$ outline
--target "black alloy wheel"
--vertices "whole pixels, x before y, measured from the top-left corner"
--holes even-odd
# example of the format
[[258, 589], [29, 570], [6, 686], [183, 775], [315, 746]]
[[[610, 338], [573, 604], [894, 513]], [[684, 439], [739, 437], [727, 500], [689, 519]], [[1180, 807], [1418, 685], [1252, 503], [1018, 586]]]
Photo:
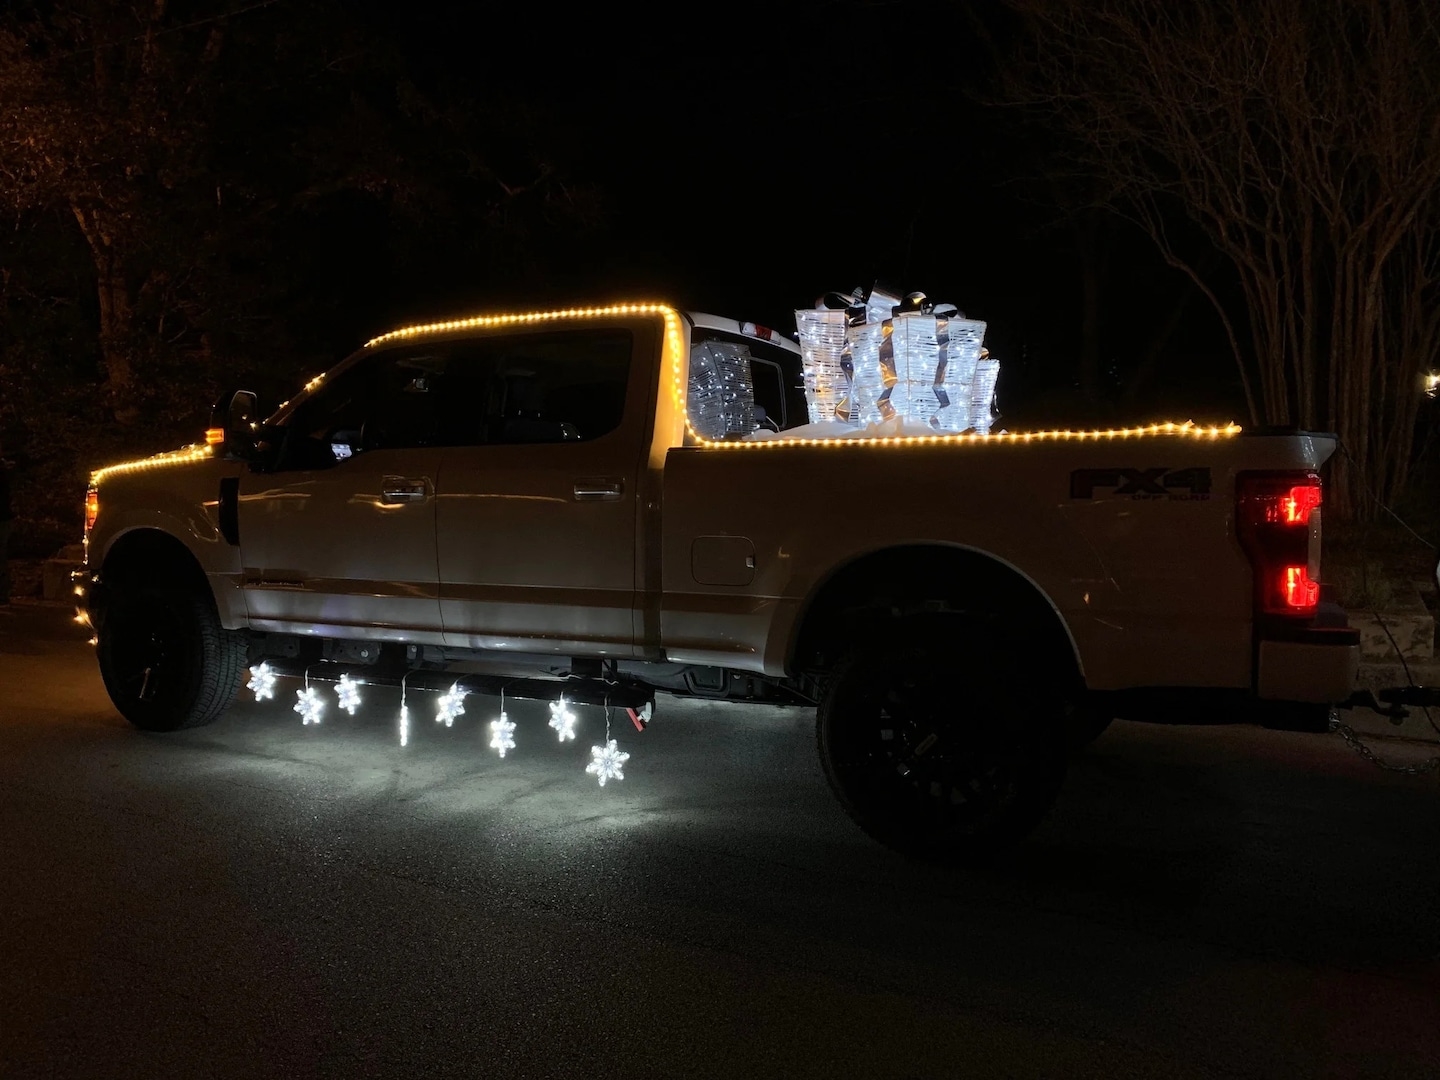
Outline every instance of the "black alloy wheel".
[[140, 730], [165, 732], [207, 724], [218, 718], [233, 700], [246, 662], [243, 635], [222, 628], [210, 598], [180, 589], [117, 588], [106, 608], [97, 633], [97, 651], [102, 677], [113, 703], [123, 716]]
[[886, 644], [857, 650], [839, 666], [817, 713], [817, 742], [827, 778], [848, 813], [866, 832], [886, 845], [922, 857], [947, 860], [985, 858], [1015, 845], [1036, 826], [1057, 797], [1066, 767], [1065, 704], [1055, 693], [1022, 677], [1016, 658], [978, 648], [966, 635], [952, 630], [919, 634], [897, 630]]

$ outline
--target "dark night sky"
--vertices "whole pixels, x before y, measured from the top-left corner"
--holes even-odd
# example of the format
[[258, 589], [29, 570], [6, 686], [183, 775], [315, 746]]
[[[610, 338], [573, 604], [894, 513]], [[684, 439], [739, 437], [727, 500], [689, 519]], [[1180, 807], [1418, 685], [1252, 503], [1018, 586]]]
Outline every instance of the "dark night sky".
[[[656, 297], [793, 331], [793, 307], [809, 305], [822, 292], [885, 280], [904, 290], [920, 289], [990, 323], [986, 343], [1009, 367], [1000, 391], [1013, 405], [1065, 396], [1079, 333], [1079, 277], [1067, 233], [1024, 183], [1032, 158], [1010, 117], [980, 105], [993, 63], [955, 3], [810, 2], [676, 9], [675, 19], [618, 15], [614, 8], [478, 7], [431, 1], [374, 10], [390, 36], [440, 82], [453, 78], [483, 98], [534, 105], [567, 173], [600, 189], [608, 220], [602, 240], [576, 252], [568, 279], [553, 281], [556, 296], [589, 299]], [[1178, 408], [1221, 418], [1229, 411], [1231, 363], [1204, 304], [1196, 304], [1171, 349], [1178, 356], [1142, 418]], [[1120, 369], [1145, 339], [1145, 316], [1169, 303], [1180, 284], [1140, 236], [1121, 233], [1115, 249], [1106, 333]], [[412, 273], [390, 284], [380, 310], [367, 311], [360, 333], [412, 318], [496, 306], [467, 282], [466, 268], [441, 264], [429, 281]]]

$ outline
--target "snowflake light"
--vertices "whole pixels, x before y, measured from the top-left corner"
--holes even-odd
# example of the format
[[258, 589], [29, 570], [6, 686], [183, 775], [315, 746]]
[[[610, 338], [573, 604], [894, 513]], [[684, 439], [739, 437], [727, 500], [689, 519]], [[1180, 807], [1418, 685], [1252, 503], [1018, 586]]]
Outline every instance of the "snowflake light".
[[257, 701], [273, 697], [276, 678], [275, 672], [269, 667], [268, 663], [262, 662], [258, 666], [250, 668], [250, 678], [246, 685], [249, 690], [253, 691]]
[[314, 687], [307, 686], [296, 692], [297, 700], [292, 709], [302, 717], [302, 725], [319, 724], [325, 705], [318, 691]]
[[549, 705], [551, 717], [548, 723], [557, 733], [559, 742], [576, 739], [575, 726], [577, 719], [576, 715], [570, 710], [563, 695], [558, 701], [553, 702]]
[[514, 749], [516, 745], [513, 735], [517, 724], [508, 720], [507, 714], [502, 711], [498, 719], [490, 724], [491, 734], [490, 747], [496, 749], [501, 758], [505, 757], [507, 750]]
[[454, 719], [465, 712], [463, 702], [468, 693], [459, 687], [459, 683], [454, 683], [448, 692], [439, 699], [436, 722], [443, 723], [448, 727], [453, 726]]
[[604, 746], [596, 745], [592, 747], [592, 761], [586, 768], [586, 772], [597, 776], [599, 785], [603, 787], [609, 779], [624, 780], [622, 768], [629, 758], [631, 754], [619, 750], [616, 740], [610, 738]]
[[409, 726], [408, 706], [402, 702], [399, 718], [400, 746], [404, 747], [408, 744]]
[[359, 691], [360, 682], [354, 680], [347, 674], [342, 674], [336, 685], [336, 691], [338, 702], [338, 707], [353, 716], [361, 701]]

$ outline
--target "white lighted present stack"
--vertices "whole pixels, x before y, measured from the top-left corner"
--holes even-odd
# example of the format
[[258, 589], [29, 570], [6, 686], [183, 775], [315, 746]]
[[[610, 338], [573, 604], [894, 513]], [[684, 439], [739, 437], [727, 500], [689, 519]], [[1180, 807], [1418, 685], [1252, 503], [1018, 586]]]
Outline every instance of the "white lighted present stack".
[[880, 426], [895, 433], [988, 434], [993, 421], [995, 388], [1000, 365], [983, 350], [985, 322], [966, 319], [953, 304], [932, 304], [923, 293], [910, 293], [904, 299], [877, 286], [866, 295], [860, 288], [849, 294], [830, 293], [812, 309], [796, 311], [811, 423], [839, 424], [860, 429]]

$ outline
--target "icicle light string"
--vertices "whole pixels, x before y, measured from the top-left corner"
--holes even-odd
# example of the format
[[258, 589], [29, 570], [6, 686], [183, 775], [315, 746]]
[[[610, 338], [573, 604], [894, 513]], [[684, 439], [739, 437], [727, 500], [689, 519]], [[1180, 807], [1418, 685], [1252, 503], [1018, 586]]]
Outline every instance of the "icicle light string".
[[401, 685], [402, 694], [399, 721], [400, 746], [404, 747], [408, 745], [409, 729], [409, 720], [406, 696], [406, 684], [409, 672], [407, 672], [402, 676]]

